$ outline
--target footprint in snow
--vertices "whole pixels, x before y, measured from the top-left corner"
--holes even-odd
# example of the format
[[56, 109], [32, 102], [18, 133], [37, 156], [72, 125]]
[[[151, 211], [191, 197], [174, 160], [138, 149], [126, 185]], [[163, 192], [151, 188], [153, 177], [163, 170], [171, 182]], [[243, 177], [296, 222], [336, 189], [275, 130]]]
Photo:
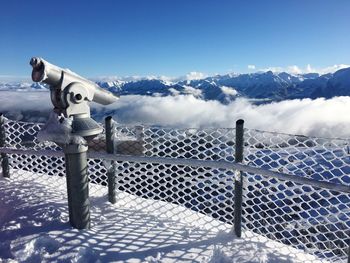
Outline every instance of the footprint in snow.
[[45, 258], [54, 253], [60, 248], [60, 242], [49, 236], [40, 236], [31, 240], [28, 242], [24, 242], [20, 240], [15, 240], [11, 245], [12, 254], [14, 255], [16, 260], [20, 262], [39, 262], [46, 261]]
[[80, 248], [73, 261], [73, 262], [80, 263], [101, 263], [100, 258], [99, 260], [99, 255], [97, 252], [90, 248]]

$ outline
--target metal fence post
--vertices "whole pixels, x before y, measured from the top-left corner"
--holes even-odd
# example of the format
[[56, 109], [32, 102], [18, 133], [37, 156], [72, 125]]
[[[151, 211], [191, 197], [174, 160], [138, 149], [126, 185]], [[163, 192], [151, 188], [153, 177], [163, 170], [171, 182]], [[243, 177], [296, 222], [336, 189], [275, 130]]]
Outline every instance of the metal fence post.
[[[235, 181], [234, 200], [234, 231], [237, 237], [241, 237], [241, 232], [242, 212], [242, 205], [243, 185], [242, 172], [240, 171], [236, 171]], [[240, 164], [243, 160], [244, 137], [244, 120], [240, 119], [236, 121], [236, 129], [235, 152], [235, 162]]]
[[[115, 161], [114, 163], [112, 160], [110, 170], [109, 168], [107, 172], [108, 188], [108, 199], [110, 203], [115, 204], [116, 202], [116, 187], [115, 172], [114, 168], [115, 164]], [[112, 116], [109, 116], [105, 118], [105, 123], [106, 143], [106, 149], [107, 153], [111, 154], [115, 154], [115, 149], [113, 137], [113, 125], [112, 120], [113, 122]]]
[[[5, 122], [5, 118], [1, 112], [0, 114], [0, 147], [5, 147], [6, 145], [6, 137]], [[2, 168], [2, 176], [8, 178], [10, 177], [9, 166], [9, 160], [7, 154], [3, 153], [1, 153], [1, 157], [2, 163], [1, 162]]]
[[87, 153], [88, 147], [84, 145], [76, 144], [70, 144], [63, 147], [65, 155], [68, 199], [69, 217], [70, 223], [74, 228], [81, 229], [90, 229], [90, 212], [89, 189], [87, 167]]

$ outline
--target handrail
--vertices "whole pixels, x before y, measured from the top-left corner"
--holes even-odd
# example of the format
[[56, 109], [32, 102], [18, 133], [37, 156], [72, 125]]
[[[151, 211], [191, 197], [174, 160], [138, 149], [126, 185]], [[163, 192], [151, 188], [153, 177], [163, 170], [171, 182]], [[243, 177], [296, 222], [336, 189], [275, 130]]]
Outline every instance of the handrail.
[[[123, 161], [139, 163], [145, 163], [178, 165], [196, 167], [204, 167], [217, 169], [238, 170], [243, 172], [261, 175], [267, 177], [275, 178], [279, 180], [294, 182], [300, 184], [304, 184], [315, 187], [335, 191], [342, 192], [350, 194], [350, 186], [334, 183], [315, 180], [314, 179], [297, 176], [285, 173], [277, 172], [262, 168], [254, 167], [244, 164], [227, 162], [227, 161], [198, 160], [194, 159], [180, 159], [160, 157], [147, 157], [124, 155], [112, 154], [93, 152], [88, 152], [88, 158], [95, 159], [101, 159], [113, 161]], [[14, 154], [33, 155], [56, 157], [64, 157], [64, 153], [61, 151], [45, 150], [13, 149], [15, 148], [0, 147], [0, 153]]]

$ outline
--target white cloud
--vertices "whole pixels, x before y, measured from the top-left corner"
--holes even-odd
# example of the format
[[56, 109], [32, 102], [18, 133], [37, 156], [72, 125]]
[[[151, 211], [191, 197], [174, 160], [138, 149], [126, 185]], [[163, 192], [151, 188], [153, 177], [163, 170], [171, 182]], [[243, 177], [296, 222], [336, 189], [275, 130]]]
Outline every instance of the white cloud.
[[27, 82], [31, 82], [31, 77], [29, 76], [24, 76], [8, 75], [0, 75], [0, 83], [13, 83], [26, 81]]
[[26, 111], [31, 110], [45, 110], [53, 108], [50, 97], [50, 93], [47, 91], [0, 91], [0, 113], [9, 110], [21, 111], [20, 110]]
[[202, 93], [202, 90], [194, 88], [190, 86], [185, 85], [183, 86], [184, 88], [184, 92], [187, 94], [191, 94], [196, 97], [201, 97]]
[[335, 65], [319, 69], [317, 70], [316, 68], [316, 71], [322, 74], [330, 73], [334, 73], [336, 71], [341, 69], [350, 67], [350, 65], [344, 64], [337, 64]]
[[315, 68], [313, 67], [309, 64], [307, 64], [305, 68], [298, 67], [297, 65], [293, 65], [285, 67], [271, 67], [265, 68], [258, 70], [261, 71], [265, 72], [267, 71], [271, 71], [275, 73], [280, 72], [287, 72], [293, 74], [317, 73], [321, 74], [333, 73], [341, 69], [350, 67], [350, 65], [344, 64], [338, 64], [331, 66], [323, 68]]
[[175, 83], [175, 82], [184, 81], [188, 80], [187, 81], [203, 79], [207, 77], [208, 77], [208, 75], [204, 73], [200, 72], [192, 71], [194, 72], [190, 72], [185, 75], [177, 77], [171, 77], [161, 76], [161, 78], [163, 81], [167, 81]]
[[232, 127], [237, 119], [243, 118], [246, 122], [246, 127], [251, 128], [295, 134], [299, 134], [329, 137], [350, 137], [350, 116], [342, 113], [347, 111], [350, 104], [350, 97], [337, 97], [329, 100], [323, 99], [319, 99], [313, 100], [309, 99], [285, 101], [261, 105], [254, 105], [246, 99], [239, 99], [227, 105], [214, 101], [204, 101], [191, 96], [180, 95], [175, 97], [161, 97], [127, 96], [123, 97], [114, 105], [109, 107], [116, 107], [115, 116], [120, 122], [145, 123], [183, 127]]
[[267, 67], [269, 68], [265, 68], [258, 70], [264, 72], [271, 71], [275, 73], [276, 72], [280, 72], [287, 71], [285, 70], [281, 67]]
[[[247, 67], [250, 71], [255, 70], [259, 72], [264, 72], [271, 71], [275, 73], [282, 72], [287, 72], [291, 74], [319, 73], [320, 74], [333, 73], [338, 70], [345, 68], [350, 67], [350, 65], [346, 64], [337, 64], [330, 66], [322, 68], [315, 68], [308, 63], [305, 67], [301, 67], [296, 65], [285, 66], [287, 67], [274, 66], [258, 69], [257, 69], [255, 65], [248, 65]], [[209, 76], [205, 73], [193, 71], [185, 75], [177, 77], [171, 77], [162, 75], [160, 76], [153, 75], [143, 76], [126, 76], [122, 77], [114, 76], [103, 76], [91, 78], [91, 80], [96, 81], [123, 81], [121, 82], [137, 81], [147, 79], [159, 79], [163, 81], [168, 84], [176, 83], [177, 82], [187, 80], [197, 80], [205, 78]], [[20, 80], [20, 77], [16, 77], [10, 76], [0, 75], [0, 82], [7, 82], [15, 79]], [[228, 73], [233, 76], [238, 74]], [[218, 75], [217, 73], [213, 75]], [[29, 78], [25, 78], [29, 80], [30, 82]]]
[[[205, 101], [190, 95], [182, 95], [164, 97], [136, 96], [123, 96], [115, 103], [106, 107], [93, 104], [93, 114], [100, 122], [108, 114], [112, 114], [120, 123], [139, 123], [154, 124], [181, 127], [233, 127], [236, 120], [242, 118], [246, 121], [246, 128], [251, 128], [295, 134], [300, 134], [327, 137], [339, 137], [350, 138], [350, 115], [343, 113], [348, 111], [350, 103], [350, 97], [338, 97], [326, 100], [322, 98], [314, 100], [309, 99], [284, 101], [261, 105], [255, 105], [247, 99], [240, 98], [226, 106], [216, 101]], [[5, 115], [11, 118], [21, 119], [25, 116], [29, 116], [31, 121], [43, 121], [52, 108], [49, 92], [9, 92], [1, 91], [0, 96], [0, 112], [10, 112]]]
[[194, 72], [191, 72], [187, 74], [186, 75], [186, 79], [189, 80], [196, 80], [205, 78], [207, 76], [203, 73], [199, 72], [192, 71]]
[[322, 74], [333, 73], [341, 69], [350, 67], [350, 65], [344, 64], [338, 64], [331, 66], [330, 66], [323, 68], [315, 68], [308, 64], [305, 69], [302, 70], [302, 73], [318, 73], [322, 75]]
[[306, 67], [306, 72], [304, 73], [315, 73], [316, 71], [316, 70], [312, 68], [310, 64], [309, 63]]
[[294, 65], [292, 66], [288, 66], [287, 71], [288, 72], [294, 74], [299, 74], [303, 73], [302, 71], [298, 66]]
[[221, 86], [220, 88], [224, 94], [229, 95], [230, 95], [234, 96], [238, 94], [238, 93], [235, 89], [231, 87]]
[[157, 79], [162, 80], [165, 82], [171, 82], [177, 79], [173, 77], [163, 76], [157, 76], [153, 75], [143, 76], [133, 75], [135, 76], [125, 76], [121, 77], [117, 76], [101, 76], [89, 78], [89, 79], [93, 81], [112, 82], [116, 81], [119, 82], [128, 82], [144, 80], [148, 80]]
[[112, 76], [113, 75], [109, 76], [100, 76], [88, 78], [93, 81], [105, 81], [105, 82], [120, 81], [121, 79], [121, 77], [116, 76]]
[[177, 90], [173, 88], [169, 88], [170, 93], [175, 96], [180, 95], [180, 91]]
[[[153, 75], [141, 76], [136, 75], [130, 76], [125, 76], [121, 77], [117, 76], [103, 76], [89, 78], [92, 80], [95, 81], [124, 81], [128, 82], [133, 81], [146, 80], [159, 79], [169, 83], [171, 82], [175, 82], [187, 80], [196, 80], [205, 78], [209, 75], [203, 74], [205, 73], [193, 71], [185, 75], [177, 77], [171, 77], [162, 75], [160, 76]], [[1, 74], [0, 76], [0, 81], [1, 79]]]

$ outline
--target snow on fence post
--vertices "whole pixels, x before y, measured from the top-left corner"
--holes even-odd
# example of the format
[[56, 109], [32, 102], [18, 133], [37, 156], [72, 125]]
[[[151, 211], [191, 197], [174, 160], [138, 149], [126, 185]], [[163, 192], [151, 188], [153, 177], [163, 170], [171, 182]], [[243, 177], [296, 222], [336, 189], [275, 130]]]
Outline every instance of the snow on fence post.
[[[111, 163], [111, 167], [109, 168], [107, 172], [108, 188], [108, 199], [110, 203], [115, 204], [116, 202], [116, 186], [115, 173], [114, 166], [115, 168], [115, 163], [113, 160]], [[113, 137], [113, 121], [112, 116], [109, 116], [105, 118], [105, 124], [106, 144], [106, 149], [107, 153], [111, 154], [115, 154], [115, 149]]]
[[64, 146], [64, 150], [66, 167], [67, 190], [68, 194], [68, 199], [69, 217], [70, 223], [74, 228], [81, 229], [90, 229], [90, 209], [89, 192], [88, 177], [87, 168], [88, 170], [87, 161], [87, 152], [88, 148], [86, 145], [78, 144], [69, 144]]
[[[236, 169], [235, 175], [235, 179], [234, 200], [234, 230], [235, 234], [237, 237], [241, 237], [241, 233], [242, 211], [242, 203], [243, 187], [242, 172], [237, 170]], [[243, 160], [244, 135], [244, 120], [240, 119], [236, 121], [236, 128], [235, 151], [235, 162], [240, 164]]]
[[[5, 147], [6, 145], [6, 137], [5, 122], [6, 118], [4, 117], [2, 113], [0, 113], [0, 147]], [[1, 162], [2, 168], [2, 176], [5, 177], [9, 178], [10, 177], [9, 168], [9, 160], [7, 154], [3, 153], [1, 153], [1, 157], [2, 163]]]

